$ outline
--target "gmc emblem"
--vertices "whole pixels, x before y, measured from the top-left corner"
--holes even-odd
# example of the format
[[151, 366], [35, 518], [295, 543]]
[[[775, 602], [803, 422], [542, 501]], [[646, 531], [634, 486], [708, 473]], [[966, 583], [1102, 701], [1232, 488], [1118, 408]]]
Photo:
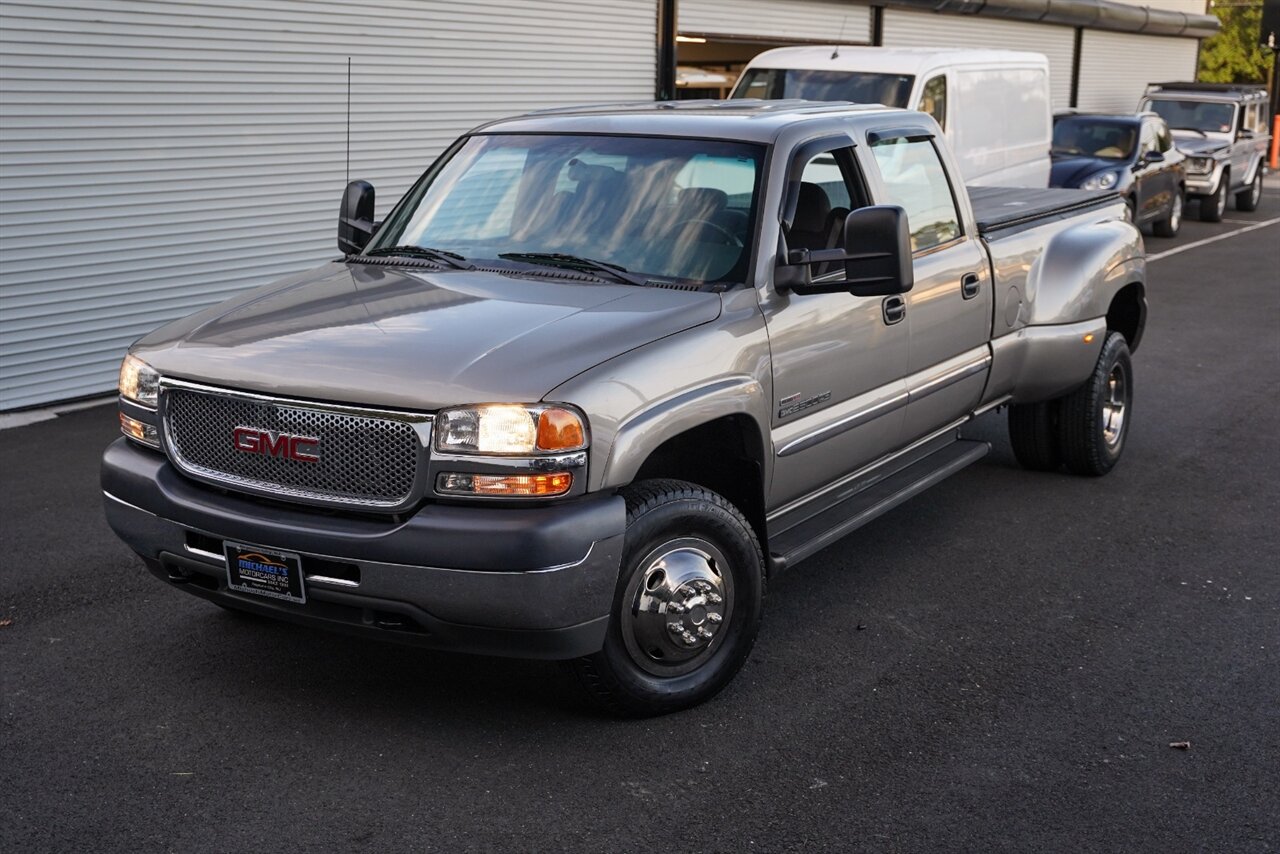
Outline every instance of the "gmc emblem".
[[318, 451], [320, 443], [320, 438], [282, 433], [241, 426], [233, 430], [233, 445], [236, 450], [244, 452], [283, 458], [306, 463], [315, 463], [319, 461]]

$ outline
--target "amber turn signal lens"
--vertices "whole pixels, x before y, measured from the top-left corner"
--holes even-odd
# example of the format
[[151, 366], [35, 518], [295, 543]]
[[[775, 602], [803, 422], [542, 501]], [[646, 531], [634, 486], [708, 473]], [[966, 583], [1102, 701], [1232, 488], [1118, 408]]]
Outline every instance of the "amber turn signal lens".
[[153, 447], [158, 447], [158, 435], [156, 427], [133, 418], [121, 412], [119, 416], [122, 432], [130, 437]]
[[585, 439], [583, 425], [579, 416], [565, 409], [557, 408], [548, 408], [539, 413], [536, 444], [539, 451], [566, 451], [577, 450], [585, 446]]
[[491, 475], [456, 473], [445, 473], [439, 477], [438, 488], [441, 493], [464, 495], [524, 497], [550, 497], [566, 493], [572, 485], [572, 474], [567, 472], [524, 475]]

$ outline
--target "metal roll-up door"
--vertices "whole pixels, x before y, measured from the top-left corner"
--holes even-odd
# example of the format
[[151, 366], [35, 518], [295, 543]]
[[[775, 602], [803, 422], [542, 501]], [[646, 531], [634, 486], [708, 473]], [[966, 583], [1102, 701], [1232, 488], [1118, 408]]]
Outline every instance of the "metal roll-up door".
[[1032, 51], [1045, 55], [1049, 60], [1052, 107], [1056, 110], [1070, 106], [1074, 43], [1074, 29], [1070, 27], [1000, 19], [988, 16], [954, 15], [907, 11], [886, 8], [883, 21], [883, 44], [887, 47], [925, 47], [980, 48]]
[[0, 410], [110, 392], [126, 344], [158, 325], [251, 287], [336, 256], [336, 212], [346, 177], [347, 56], [352, 57], [351, 177], [372, 180], [378, 191], [378, 211], [383, 213], [458, 133], [491, 118], [555, 105], [651, 99], [655, 80], [656, 6], [625, 0], [567, 4], [556, 0], [374, 0], [357, 4], [318, 0], [249, 4], [234, 0], [162, 0], [92, 3], [6, 0], [0, 12]]
[[848, 0], [681, 0], [678, 4], [678, 26], [682, 33], [723, 38], [736, 36], [762, 40], [784, 42], [789, 40], [852, 43], [871, 43], [871, 19], [869, 6], [856, 5]]
[[1195, 81], [1198, 51], [1198, 40], [1191, 38], [1168, 37], [1086, 30], [1082, 36], [1080, 63], [1078, 107], [1085, 110], [1116, 112], [1131, 112], [1135, 110], [1148, 82], [1180, 80]]

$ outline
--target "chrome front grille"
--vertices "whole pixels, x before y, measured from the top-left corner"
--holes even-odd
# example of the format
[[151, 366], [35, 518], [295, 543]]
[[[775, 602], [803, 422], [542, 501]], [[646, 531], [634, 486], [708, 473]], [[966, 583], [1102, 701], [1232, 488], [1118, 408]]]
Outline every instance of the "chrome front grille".
[[[403, 509], [420, 497], [431, 419], [428, 415], [369, 410], [281, 399], [168, 381], [162, 387], [161, 404], [166, 452], [175, 465], [191, 476], [241, 490], [288, 500], [392, 510]], [[307, 437], [292, 459], [280, 437]], [[264, 450], [249, 450], [256, 442], [268, 445]]]

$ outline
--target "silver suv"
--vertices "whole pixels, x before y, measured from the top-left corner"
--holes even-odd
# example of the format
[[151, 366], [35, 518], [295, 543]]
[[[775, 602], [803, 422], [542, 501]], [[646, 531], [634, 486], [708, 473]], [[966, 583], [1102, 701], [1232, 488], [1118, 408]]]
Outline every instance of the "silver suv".
[[1237, 210], [1254, 211], [1261, 198], [1264, 160], [1270, 141], [1267, 91], [1261, 87], [1250, 85], [1170, 82], [1149, 84], [1138, 110], [1155, 112], [1165, 119], [1172, 131], [1177, 148], [1188, 157], [1186, 181], [1188, 197], [1200, 199], [1200, 219], [1211, 222], [1220, 221], [1225, 211], [1228, 193], [1235, 193]]

